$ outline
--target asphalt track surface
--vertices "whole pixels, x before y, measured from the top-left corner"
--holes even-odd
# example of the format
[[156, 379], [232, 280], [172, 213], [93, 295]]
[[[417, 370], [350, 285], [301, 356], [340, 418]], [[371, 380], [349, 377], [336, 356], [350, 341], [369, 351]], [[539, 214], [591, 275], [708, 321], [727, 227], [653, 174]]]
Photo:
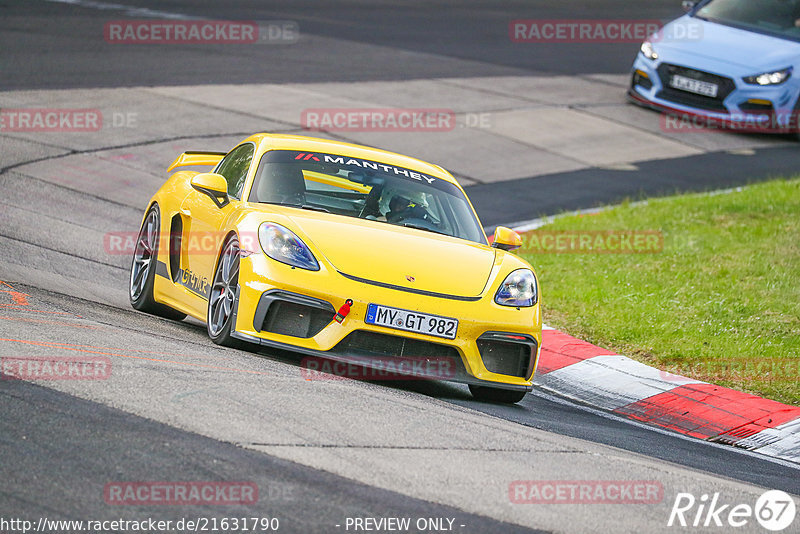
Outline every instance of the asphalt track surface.
[[[3, 1], [1, 48], [15, 53], [4, 53], [2, 89], [39, 88], [118, 87], [137, 85], [186, 85], [223, 83], [356, 81], [499, 75], [518, 73], [564, 74], [583, 73], [621, 73], [629, 68], [637, 43], [605, 44], [590, 47], [560, 43], [544, 44], [531, 51], [508, 40], [508, 22], [517, 19], [671, 19], [681, 13], [680, 1], [631, 2], [620, 0], [568, 2], [511, 0], [502, 2], [485, 0], [384, 2], [360, 1], [331, 2], [323, 0], [279, 1], [239, 0], [220, 2], [212, 0], [186, 1], [118, 0], [107, 4], [123, 5], [197, 18], [258, 21], [297, 20], [301, 33], [338, 40], [321, 48], [315, 40], [296, 46], [232, 46], [207, 47], [200, 53], [193, 47], [176, 47], [167, 54], [155, 54], [147, 47], [121, 47], [109, 55], [98, 42], [82, 36], [101, 35], [104, 23], [117, 18], [141, 19], [144, 12], [77, 8], [69, 0], [62, 4], [39, 1]], [[353, 56], [350, 43], [373, 44], [381, 48], [368, 55]], [[446, 61], [437, 57], [461, 60]]]
[[511, 222], [523, 222], [533, 218], [558, 214], [564, 212], [616, 204], [626, 200], [642, 200], [649, 197], [671, 195], [686, 192], [706, 192], [747, 185], [758, 181], [790, 176], [800, 167], [800, 151], [796, 145], [759, 149], [754, 157], [728, 152], [719, 152], [672, 159], [667, 162], [658, 160], [638, 163], [636, 170], [623, 171], [593, 168], [532, 178], [504, 181], [502, 194], [497, 194], [496, 185], [476, 185], [466, 188], [485, 226], [490, 227]]
[[[399, 517], [450, 517], [456, 525], [468, 524], [471, 532], [528, 532], [526, 528], [493, 520], [360, 484], [317, 470], [143, 419], [100, 404], [81, 400], [25, 382], [15, 382], [4, 386], [1, 403], [4, 459], [16, 458], [14, 467], [6, 465], [1, 469], [5, 483], [2, 491], [5, 517], [60, 517], [79, 519], [104, 516], [104, 503], [96, 497], [103, 494], [103, 480], [114, 480], [122, 474], [134, 480], [163, 480], [178, 471], [183, 480], [205, 480], [209, 478], [238, 481], [247, 473], [247, 480], [258, 484], [260, 497], [257, 505], [248, 507], [248, 514], [264, 518], [279, 518], [290, 531], [317, 532], [321, 524], [332, 527], [343, 522], [345, 517], [374, 516]], [[162, 520], [209, 516], [202, 506], [184, 506], [177, 512], [157, 515]], [[147, 517], [147, 509], [134, 507], [121, 513], [121, 517]], [[227, 506], [219, 510], [219, 517], [242, 517], [236, 506]], [[70, 488], [68, 496], [53, 489], [61, 484]]]
[[[352, 383], [339, 389], [303, 391], [291, 380], [299, 374], [299, 358], [273, 351], [254, 354], [219, 349], [204, 339], [204, 329], [193, 322], [174, 323], [134, 313], [118, 295], [128, 276], [122, 260], [104, 264], [83, 253], [74, 224], [65, 226], [63, 240], [77, 243], [72, 254], [64, 254], [38, 238], [25, 238], [25, 224], [33, 225], [36, 211], [52, 214], [83, 211], [62, 217], [91, 226], [111, 217], [135, 222], [139, 213], [114, 203], [41, 184], [25, 184], [9, 198], [18, 205], [29, 200], [30, 223], [2, 204], [0, 255], [7, 269], [0, 277], [28, 296], [36, 311], [6, 301], [0, 336], [20, 354], [52, 354], [53, 347], [91, 347], [127, 358], [145, 352], [167, 360], [186, 353], [232, 375], [190, 374], [148, 360], [136, 368], [120, 367], [123, 379], [102, 389], [0, 382], [0, 517], [111, 518], [230, 516], [238, 509], [108, 507], [99, 496], [109, 480], [253, 480], [263, 496], [247, 515], [279, 516], [289, 532], [336, 532], [346, 517], [454, 517], [466, 532], [511, 532], [539, 523], [548, 530], [576, 532], [594, 528], [592, 510], [574, 511], [575, 518], [556, 529], [545, 511], [524, 520], [510, 512], [487, 513], [467, 496], [481, 494], [480, 485], [496, 485], [502, 495], [510, 478], [472, 480], [474, 487], [456, 487], [459, 498], [438, 499], [420, 490], [418, 499], [385, 480], [393, 472], [353, 475], [326, 455], [326, 449], [375, 447], [376, 466], [384, 462], [384, 449], [438, 449], [451, 456], [471, 450], [488, 456], [505, 448], [472, 444], [512, 429], [551, 445], [540, 450], [518, 445], [519, 479], [542, 478], [532, 467], [546, 457], [554, 472], [575, 481], [577, 464], [584, 479], [610, 478], [617, 458], [621, 477], [657, 473], [675, 492], [694, 479], [702, 490], [757, 495], [750, 485], [800, 494], [799, 470], [760, 457], [631, 424], [537, 392], [515, 407], [475, 403], [463, 386], [434, 383]], [[1, 90], [267, 82], [371, 81], [428, 77], [626, 72], [635, 44], [542, 47], [534, 54], [507, 42], [507, 20], [519, 18], [597, 18], [664, 19], [679, 13], [678, 2], [343, 2], [154, 2], [121, 0], [114, 3], [205, 18], [298, 21], [304, 33], [326, 39], [324, 49], [314, 40], [292, 47], [251, 50], [174, 48], [167, 55], [129, 46], [109, 55], [85, 37], [110, 18], [103, 10], [53, 2], [0, 2]], [[531, 217], [681, 189], [714, 189], [790, 172], [800, 163], [793, 148], [774, 148], [739, 166], [736, 154], [717, 153], [674, 161], [642, 163], [636, 172], [606, 175], [615, 171], [594, 169], [537, 178], [536, 198], [530, 198], [530, 181], [520, 180], [504, 184], [513, 194], [502, 200], [487, 186], [473, 186], [470, 192], [485, 224], [511, 223]], [[458, 434], [445, 423], [449, 417], [475, 432], [472, 417], [487, 426], [486, 435], [463, 436], [465, 447], [428, 443], [428, 436]], [[628, 507], [617, 519], [621, 531], [658, 532], [664, 526]], [[281, 378], [267, 385], [282, 390], [237, 397], [237, 388], [264, 387], [248, 379], [234, 380], [242, 370]], [[394, 422], [365, 416], [372, 410], [395, 417], [388, 404], [408, 405], [416, 418]], [[578, 454], [550, 457], [556, 443], [598, 459], [596, 469]], [[375, 44], [374, 55], [353, 57], [349, 43]], [[295, 441], [283, 437], [282, 414], [294, 425]], [[431, 487], [437, 478], [456, 475], [430, 466]], [[117, 8], [113, 17], [139, 18]], [[17, 177], [10, 172], [2, 183], [7, 189]], [[93, 290], [89, 296], [80, 291], [90, 278]], [[407, 485], [425, 489], [426, 481], [413, 480]], [[374, 435], [397, 431], [396, 440]], [[225, 418], [236, 420], [228, 436]], [[422, 444], [404, 438], [417, 432]], [[24, 276], [26, 262], [37, 270]], [[343, 416], [349, 409], [363, 418]], [[376, 433], [375, 422], [389, 426]], [[507, 513], [510, 524], [495, 519]], [[314, 406], [323, 399], [333, 406]], [[442, 502], [464, 502], [455, 508]], [[593, 187], [602, 176], [604, 187]]]

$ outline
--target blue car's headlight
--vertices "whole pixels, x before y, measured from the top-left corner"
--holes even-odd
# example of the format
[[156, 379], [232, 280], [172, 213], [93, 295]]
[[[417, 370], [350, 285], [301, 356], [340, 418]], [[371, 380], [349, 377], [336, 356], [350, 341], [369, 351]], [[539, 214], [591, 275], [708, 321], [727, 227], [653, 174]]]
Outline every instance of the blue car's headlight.
[[790, 67], [788, 68], [771, 72], [767, 72], [742, 78], [744, 81], [749, 84], [765, 86], [766, 85], [777, 85], [782, 83], [789, 79], [794, 68]]
[[495, 296], [495, 302], [500, 305], [514, 307], [529, 307], [535, 305], [538, 300], [538, 295], [537, 282], [535, 276], [531, 270], [527, 269], [518, 269], [509, 274], [500, 286]]
[[658, 54], [650, 41], [644, 41], [641, 46], [640, 49], [641, 52], [647, 59], [654, 60], [658, 59]]
[[267, 256], [275, 260], [292, 266], [314, 271], [318, 271], [320, 267], [317, 261], [305, 243], [289, 229], [277, 224], [264, 222], [260, 225], [258, 233], [260, 245]]

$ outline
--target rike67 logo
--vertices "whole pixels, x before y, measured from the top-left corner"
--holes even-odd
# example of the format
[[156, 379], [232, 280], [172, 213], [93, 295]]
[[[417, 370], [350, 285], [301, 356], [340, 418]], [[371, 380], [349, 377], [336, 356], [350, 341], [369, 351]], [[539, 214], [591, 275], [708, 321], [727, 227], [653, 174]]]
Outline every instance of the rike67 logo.
[[676, 526], [685, 527], [720, 527], [726, 530], [752, 525], [752, 519], [756, 520], [760, 526], [769, 531], [778, 532], [783, 531], [793, 524], [796, 516], [796, 505], [791, 495], [779, 490], [769, 490], [761, 495], [756, 501], [754, 506], [747, 504], [721, 504], [719, 493], [701, 495], [699, 499], [690, 493], [677, 493], [667, 524], [668, 527]]

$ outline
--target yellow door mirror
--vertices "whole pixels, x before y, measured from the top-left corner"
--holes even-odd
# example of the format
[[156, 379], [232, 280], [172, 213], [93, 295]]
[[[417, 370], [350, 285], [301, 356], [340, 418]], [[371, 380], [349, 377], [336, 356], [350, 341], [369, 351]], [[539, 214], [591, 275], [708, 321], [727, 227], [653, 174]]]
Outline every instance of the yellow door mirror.
[[201, 173], [192, 177], [191, 182], [191, 186], [198, 191], [209, 196], [220, 209], [229, 203], [227, 191], [227, 182], [222, 175], [214, 173]]
[[496, 228], [493, 240], [492, 246], [499, 249], [509, 251], [519, 248], [522, 244], [522, 239], [518, 233], [506, 227], [501, 226]]

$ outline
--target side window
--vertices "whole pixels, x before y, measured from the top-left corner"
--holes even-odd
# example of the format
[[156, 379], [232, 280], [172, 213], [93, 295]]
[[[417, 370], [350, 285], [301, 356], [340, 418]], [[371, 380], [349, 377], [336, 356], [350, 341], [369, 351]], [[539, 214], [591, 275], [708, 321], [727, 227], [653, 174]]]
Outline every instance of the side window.
[[242, 189], [254, 154], [254, 145], [247, 143], [236, 148], [229, 153], [220, 163], [216, 172], [221, 175], [226, 179], [228, 186], [228, 195], [237, 199], [241, 198]]

